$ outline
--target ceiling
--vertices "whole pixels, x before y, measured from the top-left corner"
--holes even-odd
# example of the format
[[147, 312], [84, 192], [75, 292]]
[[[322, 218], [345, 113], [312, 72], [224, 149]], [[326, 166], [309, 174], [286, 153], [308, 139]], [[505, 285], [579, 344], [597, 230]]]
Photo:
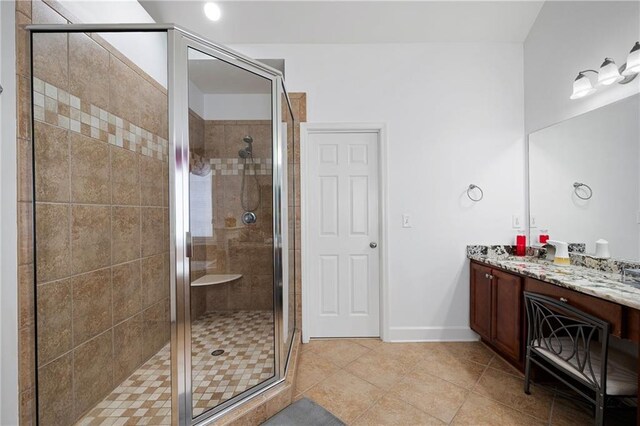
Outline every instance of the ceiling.
[[303, 1], [217, 1], [223, 13], [219, 22], [208, 21], [203, 12], [203, 1], [139, 0], [141, 4], [156, 22], [177, 24], [219, 43], [230, 44], [281, 43], [404, 43], [425, 42], [524, 42], [544, 2], [540, 1]]

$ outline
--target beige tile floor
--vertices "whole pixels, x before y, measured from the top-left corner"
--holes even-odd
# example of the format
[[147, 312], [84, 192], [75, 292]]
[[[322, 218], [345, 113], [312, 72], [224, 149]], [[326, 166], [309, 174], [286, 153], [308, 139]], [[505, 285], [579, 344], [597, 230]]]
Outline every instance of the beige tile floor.
[[371, 339], [318, 340], [302, 345], [294, 394], [296, 399], [307, 397], [324, 407], [348, 424], [361, 425], [557, 425], [587, 425], [593, 422], [591, 413], [588, 407], [555, 394], [551, 391], [534, 385], [530, 396], [523, 393], [523, 376], [480, 342], [450, 343], [386, 343]]

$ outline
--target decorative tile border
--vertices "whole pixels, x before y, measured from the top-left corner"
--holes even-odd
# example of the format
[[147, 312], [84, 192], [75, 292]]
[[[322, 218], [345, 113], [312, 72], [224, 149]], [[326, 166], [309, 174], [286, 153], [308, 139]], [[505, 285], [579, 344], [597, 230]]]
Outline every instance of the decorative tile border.
[[[191, 172], [200, 176], [206, 176], [210, 171], [212, 175], [239, 175], [242, 171], [246, 167], [244, 161], [237, 158], [218, 158], [206, 159], [194, 153], [191, 153], [190, 164]], [[248, 164], [247, 171], [247, 175], [272, 175], [272, 158], [263, 159], [253, 158], [253, 164]]]
[[33, 84], [34, 119], [38, 121], [53, 125], [139, 153], [143, 155], [164, 161], [168, 161], [168, 144], [167, 140], [103, 109], [88, 103], [62, 89], [34, 77]]

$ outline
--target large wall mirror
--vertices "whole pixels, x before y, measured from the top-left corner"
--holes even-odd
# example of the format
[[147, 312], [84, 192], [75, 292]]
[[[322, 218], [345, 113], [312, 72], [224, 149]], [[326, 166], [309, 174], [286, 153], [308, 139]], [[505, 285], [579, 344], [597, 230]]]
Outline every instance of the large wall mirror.
[[586, 243], [586, 254], [595, 253], [595, 240], [602, 239], [608, 240], [612, 258], [640, 261], [640, 95], [635, 95], [535, 132], [529, 135], [529, 177], [530, 215], [535, 224], [531, 229], [530, 238], [536, 244], [541, 230], [546, 229], [552, 238], [573, 243]]

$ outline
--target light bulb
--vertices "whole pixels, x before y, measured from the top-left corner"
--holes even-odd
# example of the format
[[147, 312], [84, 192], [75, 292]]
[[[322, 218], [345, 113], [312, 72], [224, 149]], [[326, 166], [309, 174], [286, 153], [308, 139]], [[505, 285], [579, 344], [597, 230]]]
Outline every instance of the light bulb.
[[627, 58], [626, 64], [626, 68], [622, 74], [624, 76], [629, 76], [640, 73], [640, 42], [636, 42], [634, 46], [630, 52]]
[[624, 79], [621, 75], [615, 62], [610, 58], [605, 58], [605, 59], [600, 68], [598, 75], [598, 85], [610, 85], [618, 82]]
[[221, 10], [219, 6], [215, 3], [211, 2], [207, 2], [204, 6], [204, 12], [207, 18], [211, 20], [212, 21], [218, 21], [221, 17]]
[[579, 73], [575, 80], [573, 84], [573, 92], [569, 99], [575, 100], [589, 95], [595, 92], [596, 90], [587, 76], [581, 73]]

